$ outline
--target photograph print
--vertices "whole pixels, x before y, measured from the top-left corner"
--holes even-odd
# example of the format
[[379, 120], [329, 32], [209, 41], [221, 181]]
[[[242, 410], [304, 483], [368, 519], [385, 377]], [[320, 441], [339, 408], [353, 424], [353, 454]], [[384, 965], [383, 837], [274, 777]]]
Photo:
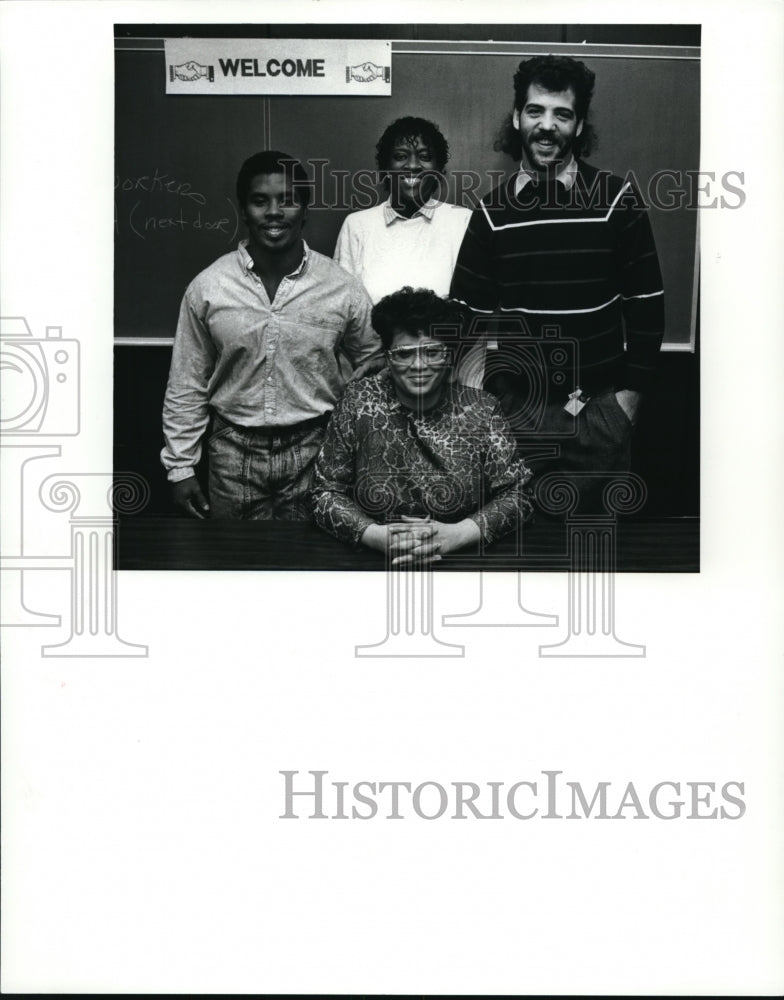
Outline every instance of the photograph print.
[[738, 175], [700, 174], [700, 25], [257, 25], [130, 25], [115, 25], [115, 472], [142, 476], [148, 484], [146, 507], [121, 520], [119, 569], [379, 569], [420, 565], [457, 570], [564, 570], [571, 566], [570, 532], [589, 522], [612, 537], [614, 570], [645, 572], [699, 572], [699, 208], [738, 208], [745, 196]]

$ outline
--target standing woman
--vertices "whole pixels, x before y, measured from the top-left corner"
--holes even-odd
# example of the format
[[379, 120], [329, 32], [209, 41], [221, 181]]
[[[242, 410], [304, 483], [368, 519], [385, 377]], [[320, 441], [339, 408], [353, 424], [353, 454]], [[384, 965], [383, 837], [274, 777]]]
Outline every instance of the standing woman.
[[350, 214], [345, 220], [338, 237], [334, 260], [363, 283], [373, 303], [406, 285], [429, 288], [441, 296], [448, 294], [455, 263], [471, 214], [469, 209], [439, 201], [436, 197], [449, 156], [449, 145], [437, 125], [423, 118], [408, 116], [396, 120], [386, 128], [376, 146], [376, 161], [389, 197], [382, 205]]

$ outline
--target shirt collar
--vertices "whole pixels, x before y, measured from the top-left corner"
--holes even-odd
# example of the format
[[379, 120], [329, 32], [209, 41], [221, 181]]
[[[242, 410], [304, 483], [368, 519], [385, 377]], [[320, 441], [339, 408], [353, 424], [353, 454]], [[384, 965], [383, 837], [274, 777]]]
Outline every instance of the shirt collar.
[[[252, 257], [248, 250], [248, 238], [241, 240], [238, 245], [238, 251], [243, 269], [247, 272], [254, 271], [254, 262]], [[303, 238], [303, 255], [300, 263], [295, 270], [290, 273], [287, 277], [298, 277], [304, 270], [311, 251]]]
[[[391, 200], [388, 199], [383, 205], [384, 223], [388, 226], [399, 220], [406, 221], [406, 217], [399, 214], [391, 205]], [[414, 214], [411, 218], [415, 218], [420, 215], [431, 222], [439, 202], [435, 198], [431, 198], [420, 208]]]
[[[569, 161], [556, 172], [556, 180], [562, 184], [567, 191], [571, 190], [575, 182], [578, 168], [577, 160], [572, 155]], [[525, 187], [529, 183], [538, 179], [538, 175], [534, 172], [530, 171], [521, 164], [515, 179], [515, 195], [518, 195]]]

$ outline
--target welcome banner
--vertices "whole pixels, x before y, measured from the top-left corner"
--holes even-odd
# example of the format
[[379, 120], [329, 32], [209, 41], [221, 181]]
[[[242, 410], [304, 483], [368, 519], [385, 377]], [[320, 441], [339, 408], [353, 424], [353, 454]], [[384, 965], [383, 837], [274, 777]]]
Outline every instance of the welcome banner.
[[391, 43], [385, 40], [177, 38], [165, 39], [166, 93], [175, 95], [194, 94], [237, 95], [320, 95], [387, 96], [391, 95]]

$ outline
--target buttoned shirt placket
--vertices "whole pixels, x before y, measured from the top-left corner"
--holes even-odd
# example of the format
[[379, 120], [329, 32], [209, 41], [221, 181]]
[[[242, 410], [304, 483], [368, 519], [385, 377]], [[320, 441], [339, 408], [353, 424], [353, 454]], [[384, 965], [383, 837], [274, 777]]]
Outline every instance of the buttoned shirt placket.
[[304, 272], [308, 257], [308, 248], [303, 244], [303, 256], [297, 268], [289, 274], [283, 277], [276, 291], [275, 298], [271, 301], [260, 275], [254, 270], [252, 258], [247, 254], [246, 270], [252, 277], [256, 284], [258, 292], [268, 316], [263, 344], [265, 353], [264, 420], [265, 425], [275, 425], [277, 412], [277, 391], [278, 387], [275, 377], [275, 358], [281, 331], [282, 314], [293, 282]]

